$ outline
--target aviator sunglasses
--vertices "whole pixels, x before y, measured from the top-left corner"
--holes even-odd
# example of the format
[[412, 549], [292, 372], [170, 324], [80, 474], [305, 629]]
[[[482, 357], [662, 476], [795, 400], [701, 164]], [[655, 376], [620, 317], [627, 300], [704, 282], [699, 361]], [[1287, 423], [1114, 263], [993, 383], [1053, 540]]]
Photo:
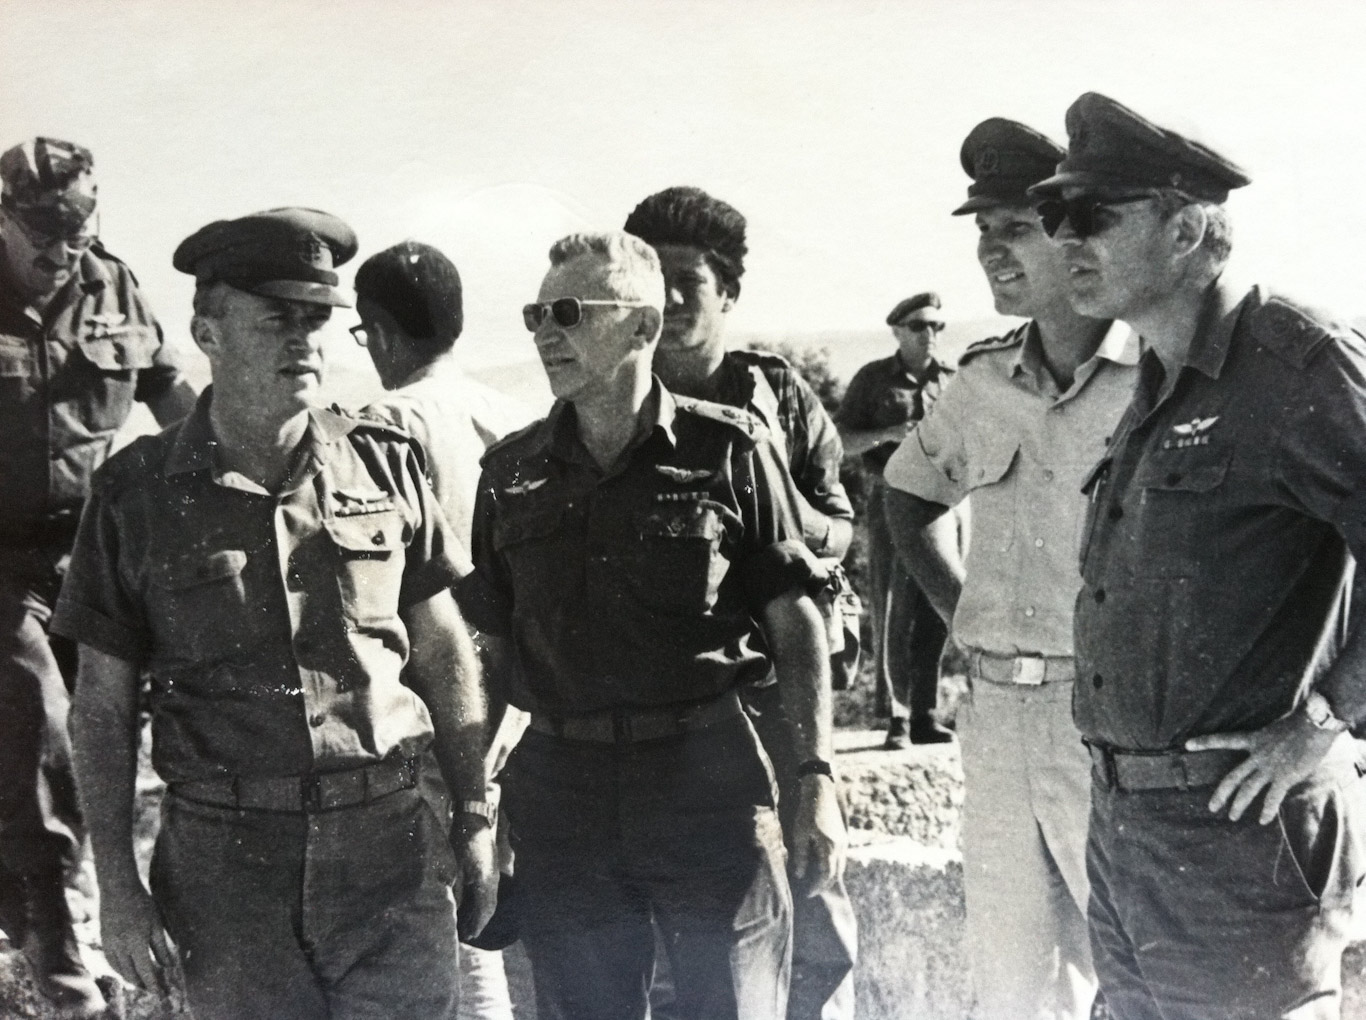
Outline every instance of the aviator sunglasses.
[[1150, 193], [1106, 198], [1095, 195], [1081, 195], [1068, 199], [1048, 199], [1040, 202], [1036, 207], [1043, 229], [1048, 236], [1053, 237], [1066, 219], [1073, 232], [1078, 239], [1085, 239], [1103, 230], [1111, 224], [1111, 220], [1100, 214], [1109, 207], [1149, 200], [1158, 197]]
[[523, 306], [522, 312], [525, 325], [528, 330], [534, 332], [541, 326], [548, 313], [557, 325], [566, 329], [574, 328], [582, 322], [584, 306], [633, 307], [646, 307], [652, 304], [646, 301], [581, 299], [576, 297], [563, 297], [550, 302], [538, 303], [530, 303]]

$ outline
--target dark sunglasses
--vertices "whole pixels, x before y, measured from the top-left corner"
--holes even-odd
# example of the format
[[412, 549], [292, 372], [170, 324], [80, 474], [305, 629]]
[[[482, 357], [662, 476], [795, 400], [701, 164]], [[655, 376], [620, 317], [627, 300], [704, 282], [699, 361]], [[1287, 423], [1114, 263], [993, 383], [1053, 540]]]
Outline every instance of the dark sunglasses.
[[1048, 199], [1040, 202], [1036, 207], [1043, 229], [1048, 236], [1053, 237], [1066, 219], [1077, 238], [1084, 239], [1097, 233], [1109, 226], [1107, 218], [1097, 214], [1110, 207], [1140, 202], [1156, 198], [1154, 194], [1149, 193], [1107, 198], [1094, 195], [1081, 195], [1068, 199]]
[[925, 320], [914, 320], [904, 323], [900, 323], [901, 327], [915, 332], [924, 332], [939, 333], [946, 327], [944, 322]]
[[98, 241], [98, 221], [92, 218], [87, 225], [95, 226], [93, 231], [70, 234], [53, 234], [38, 230], [29, 224], [22, 216], [7, 209], [8, 218], [14, 222], [35, 248], [41, 251], [61, 243], [69, 250], [75, 252], [86, 252]]
[[553, 318], [554, 322], [562, 328], [568, 329], [576, 327], [582, 320], [584, 306], [632, 307], [650, 307], [650, 302], [645, 301], [580, 299], [576, 297], [563, 297], [550, 302], [538, 303], [530, 303], [523, 306], [522, 312], [525, 325], [528, 330], [534, 332], [543, 324], [548, 314]]

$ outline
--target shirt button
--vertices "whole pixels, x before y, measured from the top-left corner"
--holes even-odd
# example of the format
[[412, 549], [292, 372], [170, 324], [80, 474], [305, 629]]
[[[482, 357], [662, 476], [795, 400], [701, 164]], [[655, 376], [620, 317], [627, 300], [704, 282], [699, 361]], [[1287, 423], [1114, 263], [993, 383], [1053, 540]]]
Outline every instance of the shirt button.
[[1025, 615], [1032, 618], [1035, 614], [1035, 608], [1031, 606], [1025, 609]]
[[1117, 504], [1112, 504], [1108, 510], [1108, 515], [1109, 519], [1117, 521], [1124, 516], [1123, 508]]
[[1104, 603], [1106, 596], [1105, 588], [1097, 588], [1094, 593], [1094, 600], [1098, 603]]
[[372, 544], [379, 546], [384, 544], [385, 538], [382, 531], [376, 531], [372, 537]]
[[1092, 681], [1094, 689], [1100, 690], [1103, 686], [1103, 677], [1099, 674], [1095, 674]]
[[323, 714], [319, 713], [310, 716], [308, 720], [310, 726], [314, 728], [318, 728], [322, 726], [326, 720], [325, 716]]
[[1045, 544], [1043, 538], [1035, 538], [1034, 544], [1036, 548], [1043, 548]]

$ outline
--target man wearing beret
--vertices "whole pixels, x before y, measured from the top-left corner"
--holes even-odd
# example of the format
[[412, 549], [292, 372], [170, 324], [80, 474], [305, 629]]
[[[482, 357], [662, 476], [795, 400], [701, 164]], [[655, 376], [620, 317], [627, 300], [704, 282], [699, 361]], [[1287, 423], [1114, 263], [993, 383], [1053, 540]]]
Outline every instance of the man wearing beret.
[[[652, 368], [671, 392], [740, 407], [759, 417], [778, 444], [798, 491], [804, 543], [835, 570], [852, 540], [853, 509], [840, 479], [843, 450], [838, 431], [813, 390], [784, 358], [766, 352], [725, 350], [725, 324], [739, 296], [747, 251], [745, 218], [737, 209], [696, 187], [672, 187], [643, 199], [627, 218], [624, 229], [648, 242], [659, 255], [665, 282], [664, 324]], [[856, 954], [856, 922], [841, 875], [827, 886], [813, 890], [794, 880], [792, 977], [788, 1005], [788, 1020], [836, 1020], [854, 1015], [852, 970]], [[777, 680], [771, 675], [745, 693], [747, 707], [775, 770], [785, 842], [792, 847], [801, 784], [792, 755], [793, 743]], [[822, 607], [832, 605], [827, 592], [822, 595]]]
[[502, 773], [522, 901], [521, 926], [544, 1019], [643, 1017], [658, 926], [669, 956], [680, 1018], [783, 1018], [787, 1008], [791, 906], [772, 772], [737, 694], [775, 668], [788, 711], [801, 791], [795, 822], [795, 874], [814, 889], [840, 874], [844, 836], [831, 774], [829, 676], [820, 617], [809, 595], [825, 584], [824, 571], [805, 546], [791, 481], [758, 420], [742, 409], [672, 395], [650, 373], [666, 298], [656, 252], [633, 234], [574, 234], [555, 242], [538, 300], [523, 309], [556, 400], [548, 417], [494, 446], [486, 456], [474, 517], [474, 572], [459, 584], [460, 603], [482, 631], [508, 638], [515, 660], [511, 702], [530, 712], [529, 728]]
[[1070, 271], [1070, 300], [1079, 314], [1120, 318], [1141, 334], [1144, 350], [1134, 397], [1086, 485], [1090, 510], [1081, 548], [1082, 587], [1077, 600], [1075, 719], [1094, 760], [1088, 860], [1092, 946], [1104, 996], [1122, 1018], [1331, 1018], [1340, 1013], [1340, 962], [1356, 885], [1366, 871], [1363, 792], [1349, 728], [1366, 720], [1366, 633], [1344, 627], [1353, 566], [1366, 550], [1366, 338], [1327, 316], [1260, 286], [1236, 287], [1223, 271], [1232, 245], [1226, 195], [1250, 182], [1245, 172], [1208, 147], [1152, 123], [1111, 99], [1088, 92], [1067, 111], [1069, 148], [1055, 175], [1034, 188], [1045, 227], [1060, 244]]
[[[847, 454], [862, 455], [866, 476], [869, 588], [878, 712], [891, 714], [885, 748], [902, 750], [910, 744], [947, 743], [953, 736], [933, 718], [938, 698], [939, 661], [947, 635], [943, 622], [897, 558], [885, 522], [883, 468], [914, 423], [925, 417], [954, 371], [935, 357], [935, 339], [944, 326], [938, 294], [926, 291], [899, 302], [886, 317], [899, 347], [893, 355], [863, 365], [851, 380], [835, 417]], [[950, 518], [940, 528], [955, 524]]]
[[39, 136], [0, 154], [0, 492], [0, 604], [3, 608], [0, 657], [0, 927], [26, 952], [42, 992], [75, 1017], [103, 1010], [104, 1002], [80, 958], [64, 890], [64, 876], [78, 864], [83, 832], [72, 781], [67, 720], [69, 684], [75, 679], [75, 649], [46, 632], [92, 473], [105, 458], [135, 399], [146, 402], [163, 426], [187, 414], [195, 397], [166, 351], [161, 331], [130, 270], [99, 244], [92, 153], [69, 142]]
[[[1079, 315], [1070, 307], [1067, 265], [1044, 231], [1025, 189], [1050, 175], [1065, 151], [1051, 139], [1018, 122], [993, 117], [974, 127], [963, 143], [960, 162], [973, 181], [955, 215], [974, 215], [978, 231], [977, 254], [999, 313], [1031, 319], [1006, 335], [970, 346], [943, 395], [891, 458], [886, 469], [888, 525], [914, 576], [944, 615], [967, 654], [971, 694], [959, 708], [958, 730], [965, 780], [963, 840], [969, 957], [982, 1020], [1086, 1019], [1097, 987], [1087, 935], [1086, 839], [1091, 763], [1070, 719], [1074, 683], [1073, 608], [1077, 591], [1076, 542], [1086, 505], [1080, 490], [1086, 471], [1100, 455], [1128, 401], [1136, 377], [1137, 341], [1125, 326]], [[936, 544], [926, 526], [970, 495], [974, 536], [964, 571], [956, 546]]]
[[[166, 984], [173, 938], [197, 1020], [240, 1018], [446, 1017], [455, 993], [455, 928], [449, 885], [460, 873], [478, 901], [471, 912], [482, 923], [492, 908], [492, 842], [482, 774], [483, 708], [471, 643], [448, 591], [463, 567], [408, 436], [392, 427], [316, 407], [324, 362], [321, 331], [335, 306], [344, 305], [333, 268], [355, 254], [355, 234], [335, 216], [291, 207], [207, 225], [180, 244], [173, 264], [197, 279], [191, 334], [210, 362], [214, 384], [180, 425], [133, 443], [98, 471], [52, 627], [80, 644], [81, 664], [72, 717], [77, 780], [96, 855], [104, 952], [120, 975], [149, 989]], [[152, 762], [167, 786], [149, 893], [138, 875], [132, 838], [140, 674], [151, 674]], [[458, 807], [451, 836], [420, 793], [433, 757]]]

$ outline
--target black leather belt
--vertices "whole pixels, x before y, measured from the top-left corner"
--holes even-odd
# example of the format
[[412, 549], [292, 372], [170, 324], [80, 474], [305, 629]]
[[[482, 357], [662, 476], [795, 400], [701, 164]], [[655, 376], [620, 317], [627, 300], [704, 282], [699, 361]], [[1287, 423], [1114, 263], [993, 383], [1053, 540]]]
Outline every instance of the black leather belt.
[[329, 811], [360, 805], [417, 786], [418, 759], [391, 758], [372, 765], [342, 771], [285, 777], [234, 777], [173, 783], [169, 791], [181, 798], [210, 805], [251, 810], [304, 813]]
[[1221, 749], [1202, 751], [1168, 751], [1146, 752], [1121, 751], [1086, 742], [1093, 761], [1093, 773], [1107, 788], [1128, 791], [1175, 789], [1186, 790], [1216, 785], [1233, 768], [1247, 757], [1246, 751]]
[[701, 729], [743, 713], [736, 692], [729, 692], [703, 705], [669, 709], [612, 710], [585, 715], [558, 717], [537, 713], [531, 715], [529, 728], [537, 732], [567, 740], [600, 743], [629, 743], [666, 738]]

